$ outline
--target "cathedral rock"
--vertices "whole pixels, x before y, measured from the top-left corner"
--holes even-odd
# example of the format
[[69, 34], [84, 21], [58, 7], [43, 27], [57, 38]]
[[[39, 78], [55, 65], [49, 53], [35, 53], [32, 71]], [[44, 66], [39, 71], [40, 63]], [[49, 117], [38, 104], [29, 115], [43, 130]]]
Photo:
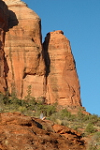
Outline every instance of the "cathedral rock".
[[0, 91], [3, 92], [7, 90], [11, 93], [14, 89], [19, 98], [24, 98], [27, 94], [27, 89], [31, 84], [31, 95], [36, 98], [43, 97], [47, 104], [52, 104], [57, 102], [60, 105], [77, 106], [81, 106], [80, 91], [79, 81], [76, 70], [75, 63], [71, 50], [70, 44], [68, 39], [64, 35], [64, 34], [61, 30], [48, 33], [43, 44], [42, 45], [41, 26], [41, 20], [37, 14], [33, 10], [29, 9], [25, 3], [19, 0], [4, 0], [0, 2]]

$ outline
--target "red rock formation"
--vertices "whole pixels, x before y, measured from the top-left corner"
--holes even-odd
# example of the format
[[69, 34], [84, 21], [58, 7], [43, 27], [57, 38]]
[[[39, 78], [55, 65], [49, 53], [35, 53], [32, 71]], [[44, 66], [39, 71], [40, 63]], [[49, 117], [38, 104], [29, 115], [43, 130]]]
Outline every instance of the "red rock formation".
[[72, 54], [70, 45], [68, 39], [64, 36], [62, 31], [55, 31], [53, 32], [48, 33], [45, 39], [44, 46], [44, 54], [47, 71], [47, 90], [46, 94], [47, 102], [51, 104], [56, 102], [60, 105], [80, 106], [81, 106], [80, 93], [80, 88], [77, 74], [75, 66], [75, 62]]
[[5, 71], [6, 63], [5, 65], [6, 61], [5, 63], [4, 48], [5, 35], [5, 31], [7, 30], [7, 25], [8, 17], [7, 19], [8, 15], [7, 17], [8, 12], [8, 8], [7, 7], [3, 1], [0, 1], [0, 90], [3, 94], [4, 93], [6, 88], [7, 88], [6, 81], [6, 76]]
[[[80, 140], [82, 136], [81, 133], [79, 133], [76, 131], [68, 127], [56, 124], [55, 123], [52, 127], [55, 132], [60, 134], [64, 136], [71, 141], [74, 141], [75, 142], [79, 140], [79, 138]], [[80, 141], [82, 145], [82, 143], [84, 141]]]
[[[4, 46], [5, 55], [5, 66], [3, 61], [2, 66], [5, 71], [6, 80], [9, 92], [15, 92], [19, 98], [24, 98], [27, 94], [27, 89], [31, 84], [31, 96], [37, 98], [43, 96], [48, 104], [56, 103], [56, 102], [60, 105], [81, 106], [80, 94], [80, 90], [78, 78], [75, 66], [75, 62], [73, 57], [68, 39], [64, 36], [62, 31], [55, 31], [48, 34], [46, 38], [42, 49], [41, 36], [41, 21], [37, 14], [33, 11], [27, 7], [25, 3], [19, 0], [3, 0], [8, 6], [9, 12], [8, 10], [9, 19], [8, 17], [8, 30], [5, 37], [5, 48]], [[2, 52], [0, 57], [3, 57], [4, 53]], [[3, 20], [7, 20], [5, 17], [5, 15]], [[45, 58], [45, 63], [43, 62]], [[2, 85], [5, 83], [1, 83]], [[46, 65], [46, 70], [45, 68]]]
[[[45, 127], [50, 125], [50, 123], [49, 122], [45, 122], [39, 119], [22, 115], [19, 113], [4, 113], [0, 114], [0, 149], [5, 150], [23, 150], [27, 149], [32, 150], [55, 150], [57, 149], [62, 150], [69, 150], [67, 149], [76, 150], [86, 150], [84, 142], [81, 137], [79, 139], [79, 133], [77, 136], [77, 133], [73, 134], [69, 129], [66, 130], [63, 126], [61, 127], [59, 127], [59, 129], [61, 128], [64, 135], [64, 131], [67, 132], [65, 134], [70, 137], [70, 139], [65, 137], [56, 130], [56, 133], [52, 131], [48, 131], [44, 129], [42, 129], [44, 125]], [[56, 126], [58, 130], [58, 126], [57, 125], [53, 125], [54, 130]], [[52, 126], [50, 127], [52, 128]], [[64, 129], [63, 131], [63, 127]]]
[[23, 2], [19, 0], [4, 0], [8, 6], [9, 10], [9, 20], [8, 24], [9, 26], [9, 30], [6, 34], [5, 47], [5, 54], [7, 62], [9, 69], [7, 76], [7, 82], [9, 89], [10, 92], [16, 92], [17, 96], [21, 98], [26, 96], [27, 94], [27, 89], [30, 84], [31, 86], [31, 91], [32, 91], [31, 95], [35, 97], [43, 96], [43, 84], [44, 80], [45, 68], [44, 62], [42, 57], [42, 53], [41, 34], [41, 21], [37, 14], [33, 11], [27, 7], [27, 5]]

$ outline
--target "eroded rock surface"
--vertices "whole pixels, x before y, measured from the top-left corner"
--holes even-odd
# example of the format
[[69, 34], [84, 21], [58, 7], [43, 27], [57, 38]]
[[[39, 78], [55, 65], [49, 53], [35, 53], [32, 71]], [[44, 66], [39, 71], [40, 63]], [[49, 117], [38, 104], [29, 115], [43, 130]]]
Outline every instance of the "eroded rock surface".
[[7, 16], [8, 12], [8, 9], [4, 2], [2, 1], [0, 1], [0, 90], [3, 94], [7, 88], [6, 79], [6, 71], [5, 73], [6, 66], [6, 62], [4, 53], [4, 49], [5, 37], [5, 31], [7, 31], [8, 19], [8, 14]]
[[[5, 0], [1, 1], [3, 5], [0, 5], [4, 11], [0, 10], [0, 31], [1, 39], [0, 50], [1, 48], [0, 59], [0, 75], [1, 73], [0, 80], [0, 85], [1, 83], [0, 91], [7, 90], [11, 93], [13, 92], [20, 98], [24, 98], [28, 94], [27, 89], [30, 85], [31, 89], [31, 96], [37, 98], [41, 97], [49, 104], [56, 103], [56, 101], [59, 105], [76, 106], [81, 106], [80, 93], [80, 88], [74, 60], [69, 42], [67, 38], [66, 38], [61, 30], [48, 33], [43, 44], [41, 38], [41, 21], [39, 17], [35, 12], [28, 8], [26, 4], [20, 0]], [[8, 5], [8, 10], [7, 8]]]
[[9, 21], [8, 19], [9, 30], [6, 34], [5, 46], [4, 51], [5, 49], [5, 55], [7, 62], [9, 70], [7, 76], [7, 82], [9, 89], [10, 92], [15, 91], [18, 97], [23, 98], [27, 95], [27, 89], [30, 84], [31, 86], [32, 96], [36, 97], [43, 96], [43, 85], [44, 81], [45, 67], [44, 62], [42, 57], [42, 53], [41, 34], [41, 21], [39, 17], [35, 12], [28, 8], [26, 4], [23, 2], [19, 0], [4, 0], [7, 5], [8, 5], [9, 13]]
[[56, 103], [56, 102], [60, 105], [80, 106], [81, 106], [80, 93], [80, 89], [79, 82], [76, 70], [75, 63], [71, 50], [70, 44], [69, 41], [64, 35], [62, 31], [56, 31], [48, 33], [45, 39], [44, 46], [44, 55], [46, 66], [47, 75], [46, 73], [47, 81], [47, 90], [46, 94], [47, 102], [50, 103]]
[[[42, 126], [48, 126], [52, 124], [48, 122], [50, 121], [44, 121], [35, 118], [22, 115], [19, 113], [3, 113], [1, 114], [0, 115], [0, 149], [5, 150], [27, 150], [25, 149], [34, 150], [52, 150], [57, 150], [55, 149], [62, 150], [68, 149], [73, 150], [83, 150], [87, 149], [85, 147], [84, 141], [82, 140], [80, 135], [76, 133], [73, 136], [73, 132], [71, 132], [70, 128], [69, 130], [64, 128], [64, 131], [62, 126], [58, 128], [62, 128], [63, 132], [64, 133], [70, 137], [70, 139], [66, 137], [57, 131], [58, 127], [56, 126], [57, 128], [55, 132], [55, 127], [53, 124], [54, 131], [48, 131], [43, 129], [44, 127]], [[52, 129], [52, 126], [51, 127]]]

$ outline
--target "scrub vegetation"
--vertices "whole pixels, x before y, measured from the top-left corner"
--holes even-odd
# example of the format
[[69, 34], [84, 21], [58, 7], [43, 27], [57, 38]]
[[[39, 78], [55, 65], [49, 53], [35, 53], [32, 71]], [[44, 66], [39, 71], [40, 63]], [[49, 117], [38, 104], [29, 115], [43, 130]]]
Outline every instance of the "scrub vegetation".
[[77, 112], [77, 114], [70, 114], [72, 113], [68, 111], [67, 108], [59, 109], [57, 103], [52, 105], [48, 105], [44, 103], [44, 99], [42, 97], [37, 99], [36, 99], [33, 97], [31, 97], [31, 93], [30, 88], [32, 87], [29, 87], [27, 93], [28, 93], [24, 100], [18, 99], [16, 96], [16, 94], [12, 93], [10, 96], [7, 92], [4, 96], [1, 92], [0, 95], [0, 112], [4, 113], [5, 112], [19, 112], [25, 115], [34, 117], [38, 118], [40, 117], [40, 113], [43, 112], [43, 114], [46, 118], [47, 119], [53, 121], [54, 123], [69, 127], [73, 129], [83, 133], [83, 138], [90, 136], [88, 144], [88, 150], [100, 150], [100, 117], [97, 115], [90, 115], [92, 114], [87, 115], [82, 113], [83, 110], [81, 109], [80, 108]]

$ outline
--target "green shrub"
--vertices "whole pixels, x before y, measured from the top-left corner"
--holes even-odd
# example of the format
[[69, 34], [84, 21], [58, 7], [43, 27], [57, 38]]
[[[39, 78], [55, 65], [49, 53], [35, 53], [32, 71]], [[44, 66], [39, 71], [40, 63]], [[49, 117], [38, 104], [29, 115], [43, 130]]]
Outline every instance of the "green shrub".
[[27, 97], [26, 95], [25, 99], [28, 103], [31, 99], [31, 86], [30, 84], [27, 88]]
[[56, 119], [56, 124], [63, 125], [62, 122], [62, 120], [58, 119]]
[[65, 126], [69, 126], [69, 124], [67, 120], [62, 120], [61, 125]]
[[25, 107], [20, 106], [18, 109], [19, 112], [23, 113], [27, 112], [27, 108]]
[[9, 103], [9, 99], [8, 95], [3, 95], [5, 94], [0, 93], [0, 105], [7, 104]]
[[94, 115], [90, 115], [89, 118], [90, 122], [92, 123], [96, 123], [100, 120], [99, 119], [98, 115], [92, 114]]
[[43, 114], [48, 117], [55, 113], [56, 111], [56, 107], [53, 105], [41, 105], [38, 103], [37, 102], [37, 106], [35, 110], [38, 111], [39, 111], [40, 114], [42, 110], [43, 112]]
[[72, 116], [70, 112], [68, 111], [66, 110], [68, 109], [64, 109], [60, 111], [59, 114], [60, 119], [65, 119], [63, 118], [71, 119]]
[[88, 143], [88, 150], [100, 150], [100, 132], [97, 132], [97, 133], [93, 135], [90, 139]]
[[96, 128], [94, 127], [92, 123], [89, 123], [86, 128], [85, 131], [88, 133], [92, 133], [96, 132]]
[[89, 115], [83, 114], [83, 110], [80, 108], [77, 114], [76, 120], [81, 122], [85, 122], [89, 120]]
[[56, 112], [54, 113], [50, 116], [47, 118], [47, 119], [52, 121], [56, 123], [56, 119], [58, 119], [58, 113]]
[[56, 112], [56, 109], [54, 105], [47, 105], [46, 108], [47, 116], [49, 116]]
[[96, 148], [98, 147], [95, 145], [94, 146], [92, 142], [91, 145], [90, 143], [87, 150], [100, 150]]

